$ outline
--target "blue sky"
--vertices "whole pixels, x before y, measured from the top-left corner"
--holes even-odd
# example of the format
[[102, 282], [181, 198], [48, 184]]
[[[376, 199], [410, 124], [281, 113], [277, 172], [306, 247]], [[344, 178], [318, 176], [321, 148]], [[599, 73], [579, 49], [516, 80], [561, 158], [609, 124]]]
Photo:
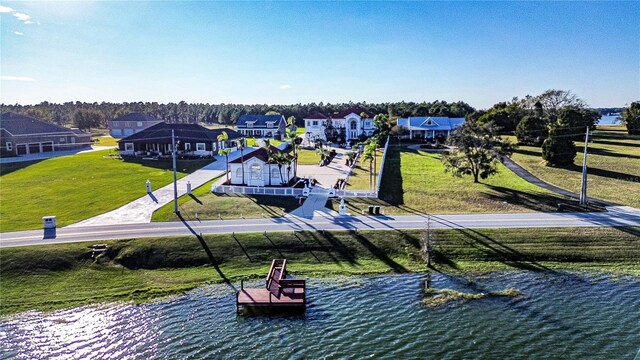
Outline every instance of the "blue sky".
[[622, 106], [640, 97], [640, 2], [244, 2], [22, 2], [0, 1], [0, 77], [0, 100], [4, 103], [23, 103], [78, 101], [131, 101], [235, 103], [361, 102], [462, 100], [480, 109], [516, 96], [535, 95], [549, 88], [571, 90], [594, 107]]

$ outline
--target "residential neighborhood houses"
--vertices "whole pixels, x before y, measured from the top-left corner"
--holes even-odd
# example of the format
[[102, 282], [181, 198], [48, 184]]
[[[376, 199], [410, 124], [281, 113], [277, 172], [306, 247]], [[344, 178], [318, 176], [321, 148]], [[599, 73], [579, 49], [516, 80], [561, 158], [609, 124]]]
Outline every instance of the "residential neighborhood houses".
[[304, 118], [306, 135], [310, 139], [319, 139], [325, 141], [330, 137], [336, 138], [336, 142], [347, 142], [362, 137], [371, 136], [377, 128], [373, 123], [374, 113], [356, 106], [342, 111], [332, 113], [328, 115], [318, 112], [310, 115]]
[[283, 115], [241, 115], [236, 124], [236, 130], [247, 137], [263, 137], [272, 138], [278, 140], [282, 140], [285, 136], [286, 121]]
[[32, 117], [11, 112], [5, 112], [0, 115], [0, 148], [3, 156], [17, 156], [50, 152], [68, 150], [74, 150], [86, 147], [91, 144], [91, 135], [76, 129], [71, 129], [42, 121]]
[[139, 132], [147, 128], [162, 122], [162, 121], [148, 114], [137, 112], [133, 112], [121, 116], [113, 120], [109, 121], [108, 126], [109, 132], [112, 137], [117, 138], [126, 137]]
[[[122, 139], [117, 143], [122, 156], [153, 156], [166, 157], [171, 155], [172, 147], [172, 131], [175, 136], [177, 154], [183, 157], [211, 157], [217, 155], [219, 149], [236, 146], [244, 137], [243, 135], [230, 129], [208, 129], [202, 126], [194, 124], [171, 124], [162, 122]], [[218, 136], [224, 132], [228, 134], [228, 142], [218, 140]]]
[[408, 130], [408, 138], [412, 140], [415, 139], [417, 140], [422, 139], [426, 141], [437, 141], [444, 142], [450, 134], [454, 130], [465, 122], [465, 118], [433, 117], [411, 117], [407, 118], [398, 118], [397, 125]]

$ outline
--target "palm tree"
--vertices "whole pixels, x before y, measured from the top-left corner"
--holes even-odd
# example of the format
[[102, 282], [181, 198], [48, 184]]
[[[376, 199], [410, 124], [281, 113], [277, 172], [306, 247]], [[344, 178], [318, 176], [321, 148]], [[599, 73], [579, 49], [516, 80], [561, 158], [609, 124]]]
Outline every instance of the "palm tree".
[[373, 189], [374, 179], [373, 177], [375, 176], [372, 169], [375, 169], [376, 154], [377, 142], [371, 141], [365, 148], [363, 153], [362, 160], [369, 160], [369, 170], [370, 186], [370, 190]]
[[297, 138], [296, 130], [292, 128], [293, 129], [286, 129], [286, 139], [290, 141], [292, 145], [293, 149], [294, 174], [294, 177], [297, 176], [297, 150], [298, 146], [296, 142]]
[[325, 160], [329, 157], [329, 151], [323, 148], [318, 148], [316, 151], [319, 155], [321, 159], [321, 164], [323, 165], [325, 164]]
[[271, 177], [271, 168], [270, 170], [271, 162], [270, 158], [271, 160], [270, 140], [268, 139], [264, 139], [264, 143], [263, 147], [267, 152], [268, 158], [267, 162], [268, 164], [268, 170], [269, 176], [268, 174], [269, 180], [269, 186], [273, 185], [272, 184]]
[[229, 182], [229, 162], [228, 157], [231, 151], [231, 149], [227, 148], [222, 149], [220, 145], [221, 145], [224, 141], [226, 146], [226, 140], [228, 140], [228, 135], [224, 130], [220, 135], [216, 136], [219, 144], [219, 148], [218, 153], [220, 155], [224, 155], [226, 159], [226, 166], [227, 182]]
[[284, 178], [282, 173], [282, 169], [283, 165], [288, 164], [290, 164], [291, 160], [291, 159], [287, 154], [283, 153], [276, 153], [272, 154], [269, 160], [274, 162], [277, 163], [281, 179], [281, 184], [285, 184]]

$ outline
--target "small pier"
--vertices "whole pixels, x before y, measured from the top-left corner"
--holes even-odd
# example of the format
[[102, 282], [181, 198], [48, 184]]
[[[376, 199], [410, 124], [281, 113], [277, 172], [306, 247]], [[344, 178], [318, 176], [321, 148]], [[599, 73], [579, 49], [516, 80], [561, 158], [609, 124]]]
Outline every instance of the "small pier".
[[244, 288], [244, 282], [241, 280], [241, 289], [237, 292], [236, 301], [236, 309], [239, 314], [241, 308], [253, 310], [279, 311], [286, 312], [290, 311], [297, 312], [304, 312], [306, 307], [306, 283], [304, 279], [286, 279], [286, 267], [287, 263], [286, 259], [274, 259], [272, 263], [266, 279], [265, 287], [257, 288]]

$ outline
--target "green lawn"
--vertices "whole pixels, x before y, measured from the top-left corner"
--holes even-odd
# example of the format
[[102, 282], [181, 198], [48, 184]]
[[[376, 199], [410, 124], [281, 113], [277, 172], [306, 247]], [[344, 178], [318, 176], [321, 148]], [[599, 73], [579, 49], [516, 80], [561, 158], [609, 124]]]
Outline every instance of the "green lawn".
[[[592, 137], [593, 141], [589, 145], [589, 153], [587, 158], [588, 172], [588, 188], [587, 195], [625, 205], [636, 207], [640, 207], [640, 163], [640, 137], [634, 139], [617, 130], [605, 127], [603, 130], [595, 131]], [[567, 168], [559, 168], [546, 166], [541, 156], [541, 148], [528, 146], [520, 146], [511, 158], [533, 174], [547, 182], [576, 193], [580, 192], [584, 142], [576, 142], [578, 153], [574, 161], [574, 165]]]
[[298, 165], [318, 165], [320, 161], [320, 157], [318, 153], [314, 150], [308, 149], [300, 149], [297, 151], [298, 159]]
[[[264, 277], [273, 258], [288, 258], [288, 271], [298, 276], [358, 275], [372, 273], [397, 273], [428, 270], [420, 253], [421, 230], [410, 231], [310, 232], [256, 234], [225, 234], [205, 236], [204, 243], [212, 254], [215, 268], [200, 242], [194, 237], [180, 237], [107, 241], [108, 250], [93, 260], [89, 246], [95, 242], [8, 248], [2, 250], [0, 266], [0, 315], [32, 309], [48, 310], [85, 304], [121, 300], [138, 302], [165, 295], [182, 292], [207, 283]], [[434, 230], [434, 270], [447, 273], [480, 272], [499, 270], [529, 270], [544, 271], [556, 269], [590, 270], [640, 275], [640, 227], [612, 228], [592, 228], [480, 229]]]
[[[247, 218], [276, 217], [280, 217], [283, 212], [289, 212], [299, 206], [297, 200], [293, 197], [267, 196], [263, 195], [249, 196], [237, 195], [215, 194], [210, 192], [211, 185], [218, 179], [215, 179], [192, 191], [192, 196], [186, 195], [179, 198], [179, 206], [182, 216], [186, 219], [192, 220], [196, 219], [196, 212], [199, 219], [203, 220], [208, 219], [237, 219], [242, 217]], [[155, 211], [152, 218], [153, 222], [172, 221], [178, 221], [179, 219], [173, 212], [173, 203], [170, 203]]]
[[[30, 163], [3, 164], [0, 180], [0, 232], [42, 228], [42, 216], [55, 215], [59, 226], [64, 226], [112, 210], [146, 194], [145, 183], [147, 179], [151, 181], [153, 190], [168, 184], [173, 180], [170, 161], [124, 161], [116, 158], [104, 157], [113, 150], [106, 150], [54, 158]], [[211, 161], [178, 161], [179, 178]]]
[[108, 136], [99, 136], [93, 137], [93, 141], [94, 141], [93, 145], [100, 146], [117, 146], [118, 144], [117, 140], [120, 140], [107, 135]]
[[[370, 161], [360, 159], [357, 164], [350, 176], [347, 184], [346, 188], [352, 190], [370, 190]], [[385, 149], [379, 149], [376, 153], [376, 174], [380, 174], [379, 173], [382, 164], [383, 150]], [[376, 183], [374, 182], [373, 186], [375, 187]]]
[[[404, 146], [390, 145], [388, 151], [380, 192], [380, 199], [346, 199], [349, 213], [358, 214], [370, 204], [383, 205], [387, 214], [435, 213], [440, 214], [457, 213], [555, 211], [557, 203], [566, 201], [565, 198], [526, 182], [502, 165], [499, 165], [498, 174], [476, 184], [471, 177], [456, 178], [449, 173], [445, 173], [440, 158], [441, 154], [408, 149]], [[333, 209], [337, 209], [338, 201], [328, 203]], [[368, 186], [368, 177], [365, 177], [366, 186]]]

